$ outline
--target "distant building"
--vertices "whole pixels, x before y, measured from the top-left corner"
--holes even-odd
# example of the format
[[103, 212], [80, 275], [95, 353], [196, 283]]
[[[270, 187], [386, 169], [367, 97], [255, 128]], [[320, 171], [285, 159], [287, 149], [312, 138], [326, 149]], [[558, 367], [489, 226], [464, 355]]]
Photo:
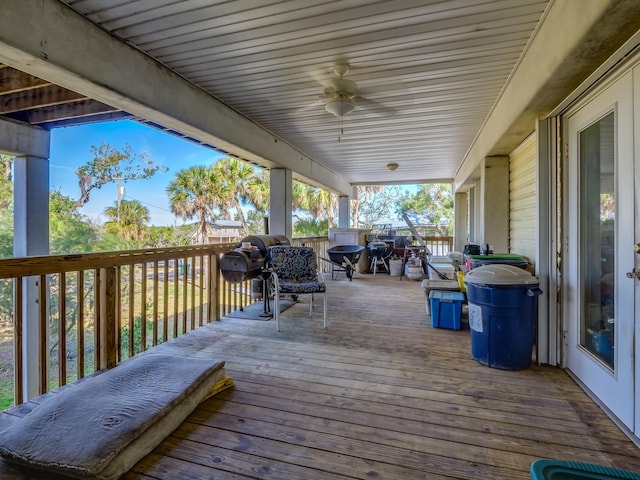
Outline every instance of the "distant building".
[[222, 219], [213, 222], [209, 222], [209, 232], [206, 239], [203, 239], [199, 230], [199, 224], [195, 225], [196, 228], [192, 235], [192, 243], [197, 244], [202, 244], [225, 243], [240, 240], [241, 235], [242, 223], [236, 220], [226, 220]]

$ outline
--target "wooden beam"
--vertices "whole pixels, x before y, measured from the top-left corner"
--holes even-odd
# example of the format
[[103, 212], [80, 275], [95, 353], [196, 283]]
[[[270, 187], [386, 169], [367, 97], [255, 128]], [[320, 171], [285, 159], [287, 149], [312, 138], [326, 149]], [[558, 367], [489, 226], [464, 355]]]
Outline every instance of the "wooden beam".
[[7, 115], [7, 117], [34, 125], [39, 125], [54, 121], [69, 120], [92, 116], [98, 114], [119, 112], [118, 109], [90, 99], [87, 99], [71, 103], [22, 111]]
[[[347, 194], [353, 189], [345, 179], [223, 103], [139, 50], [120, 40], [58, 0], [22, 0], [8, 4], [0, 17], [0, 61], [8, 64], [105, 103], [213, 145], [235, 156], [268, 168], [279, 167], [291, 169], [297, 173], [296, 178], [325, 187], [337, 193]], [[36, 25], [39, 35], [24, 34], [33, 30]]]
[[117, 111], [115, 112], [100, 113], [98, 114], [71, 118], [46, 122], [38, 125], [44, 129], [49, 130], [60, 127], [66, 127], [78, 125], [82, 125], [101, 122], [112, 121], [121, 119], [130, 118], [130, 114], [126, 112]]
[[21, 90], [0, 96], [0, 114], [5, 114], [66, 104], [71, 102], [75, 102], [88, 99], [87, 97], [59, 86], [48, 84], [43, 87], [25, 90]]
[[51, 83], [45, 80], [10, 67], [3, 66], [0, 70], [0, 94], [20, 92], [23, 91], [27, 91], [34, 88], [38, 88], [43, 86], [52, 85]]

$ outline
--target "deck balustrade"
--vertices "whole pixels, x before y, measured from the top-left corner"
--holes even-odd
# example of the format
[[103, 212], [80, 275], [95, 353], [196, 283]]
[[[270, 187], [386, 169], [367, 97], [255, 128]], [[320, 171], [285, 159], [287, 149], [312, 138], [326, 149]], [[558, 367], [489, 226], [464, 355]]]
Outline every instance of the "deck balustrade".
[[[123, 360], [215, 320], [252, 303], [250, 281], [232, 284], [224, 280], [218, 269], [218, 258], [227, 251], [236, 247], [237, 243], [112, 252], [0, 259], [0, 314], [13, 335], [14, 404], [24, 403], [25, 353], [24, 331], [37, 336], [38, 352], [29, 352], [30, 356], [37, 355], [39, 395], [99, 370], [111, 367]], [[330, 246], [326, 237], [293, 238], [292, 245], [311, 246], [322, 256]], [[425, 239], [431, 250], [437, 252], [452, 244], [450, 236]], [[37, 317], [37, 328], [24, 329], [25, 322]], [[331, 267], [325, 262], [319, 262], [325, 270]]]

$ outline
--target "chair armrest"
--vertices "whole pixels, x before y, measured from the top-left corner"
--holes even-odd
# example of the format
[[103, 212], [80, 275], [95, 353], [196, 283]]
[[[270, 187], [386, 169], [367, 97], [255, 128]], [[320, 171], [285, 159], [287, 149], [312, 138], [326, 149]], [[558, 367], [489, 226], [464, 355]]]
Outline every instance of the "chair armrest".
[[276, 293], [276, 295], [279, 290], [279, 278], [278, 276], [275, 272], [271, 271], [270, 270], [270, 275], [274, 285], [274, 288]]

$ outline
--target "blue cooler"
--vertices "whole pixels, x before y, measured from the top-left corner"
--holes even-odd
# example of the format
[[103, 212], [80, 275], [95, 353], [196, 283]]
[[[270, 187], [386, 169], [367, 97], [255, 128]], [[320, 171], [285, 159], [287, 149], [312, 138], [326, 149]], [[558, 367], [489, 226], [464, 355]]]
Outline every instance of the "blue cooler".
[[464, 280], [467, 285], [467, 293], [471, 339], [472, 357], [479, 362], [490, 367], [512, 370], [519, 370], [530, 367], [535, 331], [535, 323], [537, 308], [537, 296], [543, 292], [538, 288], [539, 281], [528, 272], [515, 266], [502, 264], [493, 264], [475, 268], [466, 274]]
[[461, 330], [461, 317], [462, 307], [465, 297], [463, 293], [458, 291], [453, 291], [431, 290], [429, 296], [432, 325], [435, 328], [444, 328], [456, 330]]

